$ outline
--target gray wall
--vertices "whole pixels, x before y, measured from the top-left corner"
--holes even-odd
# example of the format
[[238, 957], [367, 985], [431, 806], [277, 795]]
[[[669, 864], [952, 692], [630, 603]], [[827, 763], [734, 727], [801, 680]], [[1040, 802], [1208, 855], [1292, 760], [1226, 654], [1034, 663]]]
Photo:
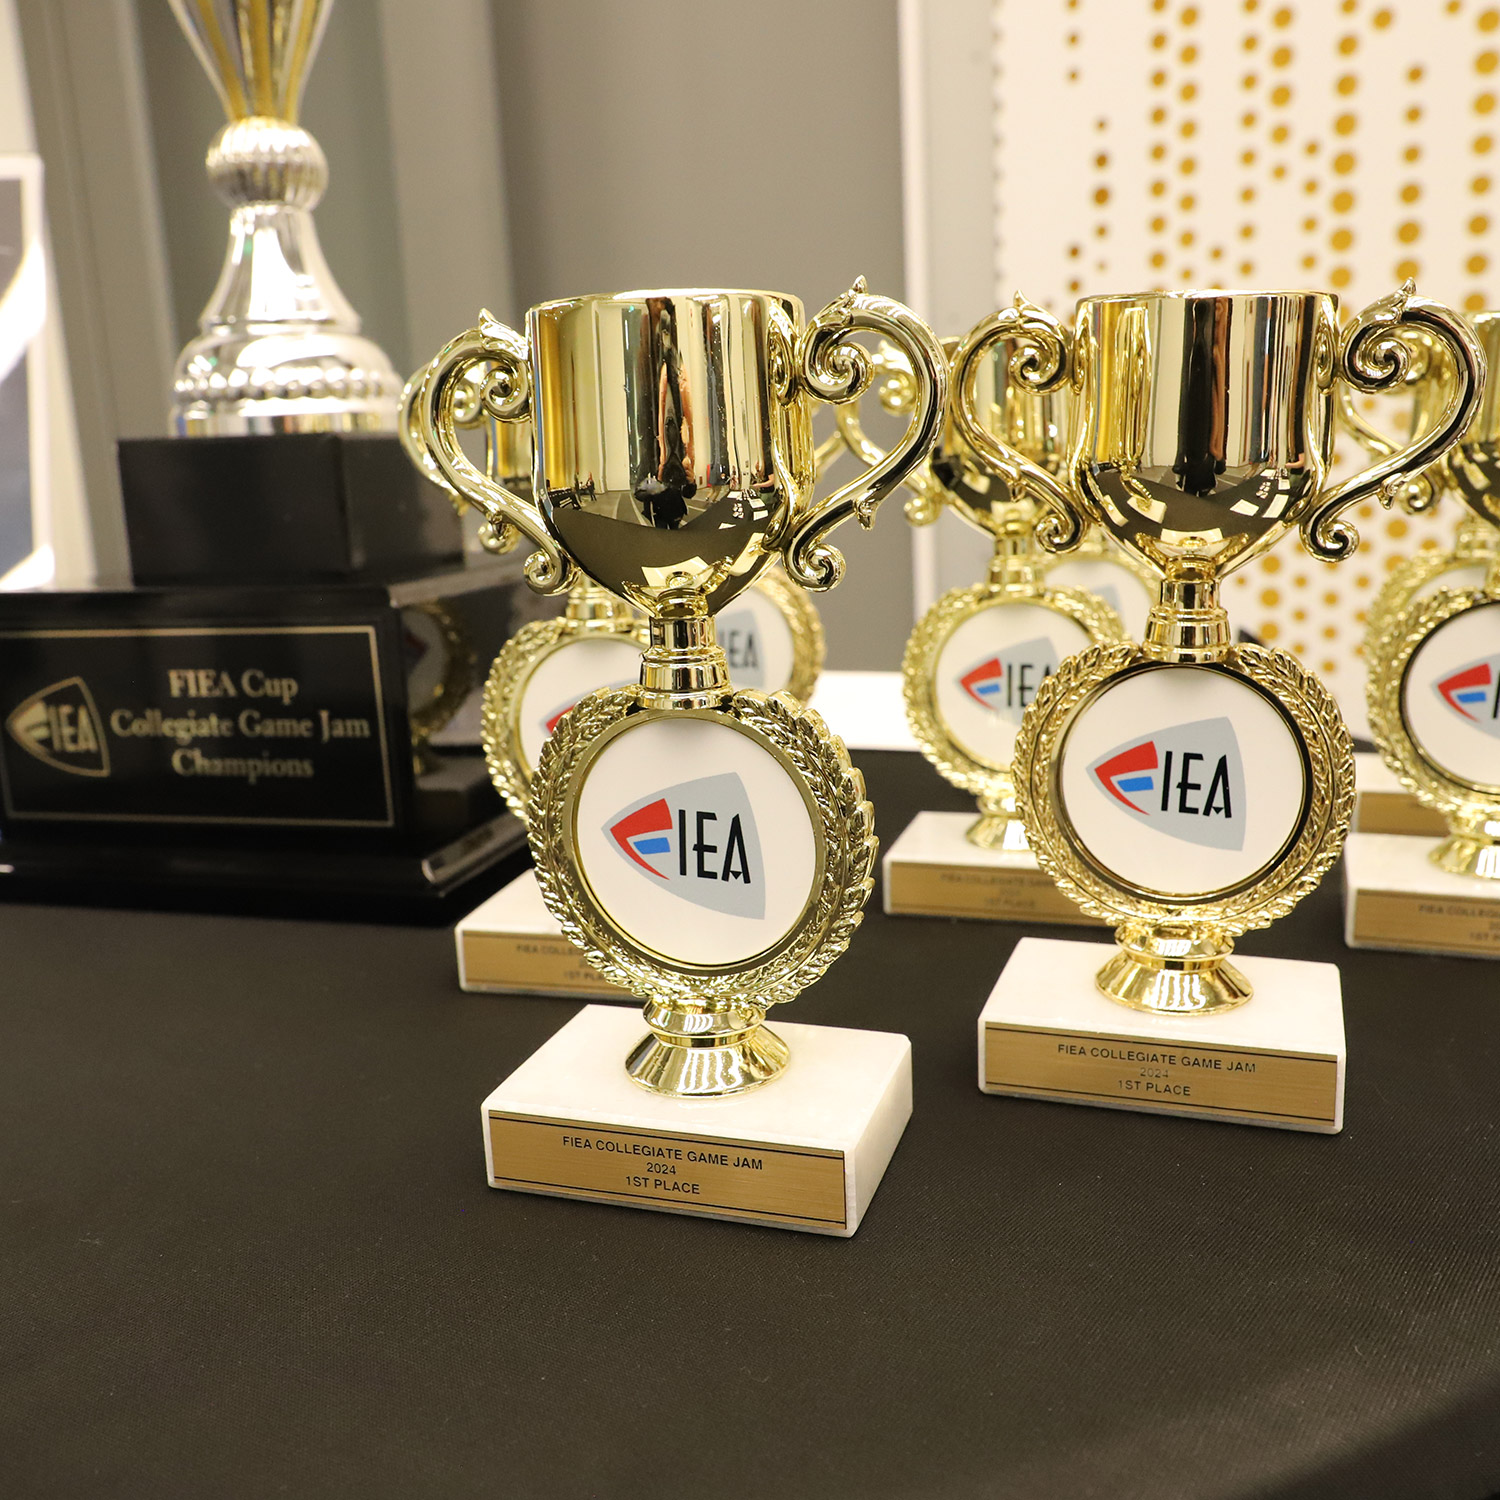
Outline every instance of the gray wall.
[[[647, 285], [740, 285], [794, 292], [815, 310], [864, 273], [874, 290], [901, 297], [903, 285], [896, 0], [338, 0], [307, 88], [302, 117], [329, 157], [330, 188], [316, 216], [327, 261], [370, 332], [402, 370], [414, 368], [485, 306], [514, 321], [531, 303], [555, 296]], [[188, 339], [219, 274], [228, 216], [204, 176], [203, 153], [222, 121], [218, 101], [163, 0], [110, 0], [136, 23], [147, 104], [146, 134], [170, 286], [167, 335], [174, 350]], [[848, 581], [821, 599], [833, 667], [895, 667], [912, 620], [910, 542], [896, 499], [869, 535], [847, 527]], [[92, 260], [72, 272], [78, 283], [130, 253], [100, 220]], [[95, 159], [124, 149], [93, 119], [72, 146]], [[68, 328], [69, 347], [86, 347], [89, 329]], [[52, 0], [22, 0], [40, 18]]]
[[[755, 4], [706, 3], [702, 0], [497, 0], [494, 14], [516, 306], [559, 296], [640, 286], [715, 285], [767, 288], [797, 294], [814, 311], [864, 273], [872, 289], [900, 298], [903, 284], [896, 8], [894, 0], [756, 0]], [[849, 525], [839, 534], [851, 564], [843, 586], [817, 599], [828, 633], [830, 666], [872, 668], [897, 666], [912, 621], [910, 541], [895, 497], [868, 535]]]

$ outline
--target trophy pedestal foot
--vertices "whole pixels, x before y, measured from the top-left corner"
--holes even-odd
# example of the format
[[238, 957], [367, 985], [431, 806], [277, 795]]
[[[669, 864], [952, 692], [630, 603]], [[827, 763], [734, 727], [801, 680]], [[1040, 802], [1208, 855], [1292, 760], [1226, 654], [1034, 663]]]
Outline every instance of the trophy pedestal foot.
[[1131, 1010], [1100, 993], [1095, 978], [1111, 950], [1099, 943], [1022, 938], [979, 1015], [979, 1087], [985, 1092], [1325, 1133], [1341, 1130], [1346, 1056], [1339, 972], [1333, 964], [1253, 957], [1237, 958], [1255, 992], [1252, 1003], [1214, 1015], [1171, 1015]]
[[794, 1024], [776, 1026], [792, 1053], [788, 1067], [764, 1086], [722, 1099], [674, 1099], [642, 1089], [626, 1074], [625, 1059], [641, 1040], [642, 1021], [636, 1012], [590, 1004], [494, 1090], [482, 1107], [488, 1181], [497, 1188], [754, 1223], [848, 1238], [856, 1231], [905, 1128], [911, 1109], [911, 1048], [907, 1038], [896, 1034]]
[[994, 813], [982, 810], [978, 819], [969, 826], [965, 835], [970, 843], [985, 851], [1030, 854], [1024, 823], [1012, 812]]
[[566, 938], [542, 898], [534, 870], [526, 870], [459, 921], [455, 930], [460, 987], [471, 992], [572, 998], [582, 996], [639, 1003], [637, 997], [609, 983]]
[[981, 848], [966, 837], [974, 818], [967, 813], [920, 812], [883, 855], [884, 910], [887, 914], [955, 917], [1095, 926], [1053, 882], [1030, 853]]
[[1439, 867], [1430, 857], [1434, 845], [1430, 839], [1359, 833], [1350, 835], [1345, 848], [1345, 942], [1352, 947], [1500, 959], [1500, 880], [1452, 873]]
[[1354, 832], [1374, 834], [1419, 835], [1436, 839], [1447, 834], [1447, 823], [1440, 814], [1424, 805], [1404, 787], [1378, 754], [1363, 752], [1354, 756], [1356, 771], [1356, 801], [1351, 828]]
[[712, 1045], [694, 1044], [652, 1033], [641, 1040], [626, 1060], [626, 1071], [637, 1085], [664, 1096], [683, 1099], [721, 1098], [763, 1086], [778, 1076], [790, 1062], [790, 1051], [783, 1039], [764, 1025]]
[[[1163, 1015], [1212, 1016], [1238, 1007], [1250, 999], [1254, 989], [1243, 973], [1228, 961], [1230, 946], [1209, 939], [1126, 947], [1122, 928], [1120, 946], [1096, 974], [1096, 984], [1106, 997], [1132, 1009]], [[1181, 950], [1175, 953], [1161, 951], [1169, 946]]]

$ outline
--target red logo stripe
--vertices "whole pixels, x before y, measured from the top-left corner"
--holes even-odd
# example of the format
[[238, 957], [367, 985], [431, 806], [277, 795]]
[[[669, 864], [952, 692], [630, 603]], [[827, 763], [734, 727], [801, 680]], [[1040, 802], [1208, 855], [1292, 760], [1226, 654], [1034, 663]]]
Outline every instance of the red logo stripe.
[[629, 843], [630, 839], [649, 832], [671, 831], [672, 819], [666, 800], [662, 798], [636, 811], [612, 826], [610, 832], [623, 852], [643, 869], [662, 879], [667, 878], [643, 859]]
[[1139, 807], [1117, 789], [1115, 779], [1128, 773], [1157, 769], [1158, 759], [1155, 743], [1149, 740], [1133, 748], [1122, 752], [1099, 766], [1095, 772], [1101, 784], [1109, 794], [1136, 812], [1144, 814], [1145, 810]]
[[979, 682], [1003, 677], [1003, 667], [998, 657], [994, 657], [982, 663], [960, 678], [960, 684], [969, 695], [982, 703], [983, 702], [976, 690], [975, 684]]
[[1488, 688], [1490, 684], [1490, 669], [1488, 663], [1482, 663], [1466, 671], [1455, 675], [1438, 684], [1438, 689], [1444, 698], [1455, 711], [1471, 719], [1475, 717], [1465, 706], [1457, 702], [1454, 695], [1458, 691], [1465, 688], [1481, 687]]

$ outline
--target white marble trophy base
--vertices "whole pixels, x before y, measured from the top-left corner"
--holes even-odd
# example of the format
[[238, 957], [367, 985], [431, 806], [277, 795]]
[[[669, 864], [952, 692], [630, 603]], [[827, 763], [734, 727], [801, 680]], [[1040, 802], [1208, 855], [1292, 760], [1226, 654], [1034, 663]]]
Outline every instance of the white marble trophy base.
[[647, 1031], [639, 1013], [595, 1005], [586, 1007], [502, 1083], [482, 1104], [487, 1172], [492, 1187], [789, 1228], [842, 1237], [854, 1235], [902, 1134], [911, 1111], [911, 1046], [899, 1034], [771, 1022], [791, 1049], [791, 1062], [778, 1078], [742, 1094], [707, 1101], [657, 1096], [629, 1080], [624, 1059]]
[[974, 813], [919, 812], [883, 857], [884, 910], [888, 914], [955, 917], [1097, 926], [1054, 883], [1029, 852], [1014, 853], [980, 848], [967, 839], [966, 832], [979, 816]]
[[566, 938], [542, 899], [534, 870], [527, 870], [458, 922], [455, 930], [460, 984], [465, 991], [566, 997], [594, 997], [639, 1003], [637, 998], [607, 982]]
[[1351, 947], [1500, 959], [1500, 881], [1448, 873], [1431, 862], [1427, 855], [1436, 846], [1436, 839], [1370, 834], [1351, 834], [1345, 844], [1345, 941]]
[[1446, 835], [1446, 825], [1440, 814], [1425, 806], [1404, 787], [1378, 754], [1363, 751], [1354, 756], [1356, 772], [1356, 800], [1351, 829], [1355, 832], [1377, 834], [1423, 835], [1436, 839]]
[[1233, 961], [1256, 990], [1246, 1004], [1214, 1017], [1162, 1016], [1131, 1010], [1103, 996], [1094, 985], [1095, 974], [1112, 950], [1106, 944], [1023, 938], [1017, 945], [979, 1017], [979, 1087], [986, 1092], [1325, 1133], [1341, 1130], [1346, 1056], [1339, 970], [1330, 964], [1235, 955]]

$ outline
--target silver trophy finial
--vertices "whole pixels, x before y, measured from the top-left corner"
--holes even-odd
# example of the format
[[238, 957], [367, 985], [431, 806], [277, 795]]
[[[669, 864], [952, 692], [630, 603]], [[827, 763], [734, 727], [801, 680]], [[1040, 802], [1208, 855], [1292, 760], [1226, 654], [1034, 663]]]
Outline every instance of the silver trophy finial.
[[332, 0], [168, 0], [230, 117], [209, 148], [206, 165], [212, 183], [232, 208], [230, 244], [217, 286], [199, 321], [201, 333], [181, 351], [174, 374], [172, 423], [185, 436], [318, 431], [395, 431], [401, 385], [386, 354], [360, 333], [360, 320], [343, 296], [322, 255], [311, 213], [327, 186], [327, 162], [315, 139], [296, 122], [303, 86], [331, 10]]

